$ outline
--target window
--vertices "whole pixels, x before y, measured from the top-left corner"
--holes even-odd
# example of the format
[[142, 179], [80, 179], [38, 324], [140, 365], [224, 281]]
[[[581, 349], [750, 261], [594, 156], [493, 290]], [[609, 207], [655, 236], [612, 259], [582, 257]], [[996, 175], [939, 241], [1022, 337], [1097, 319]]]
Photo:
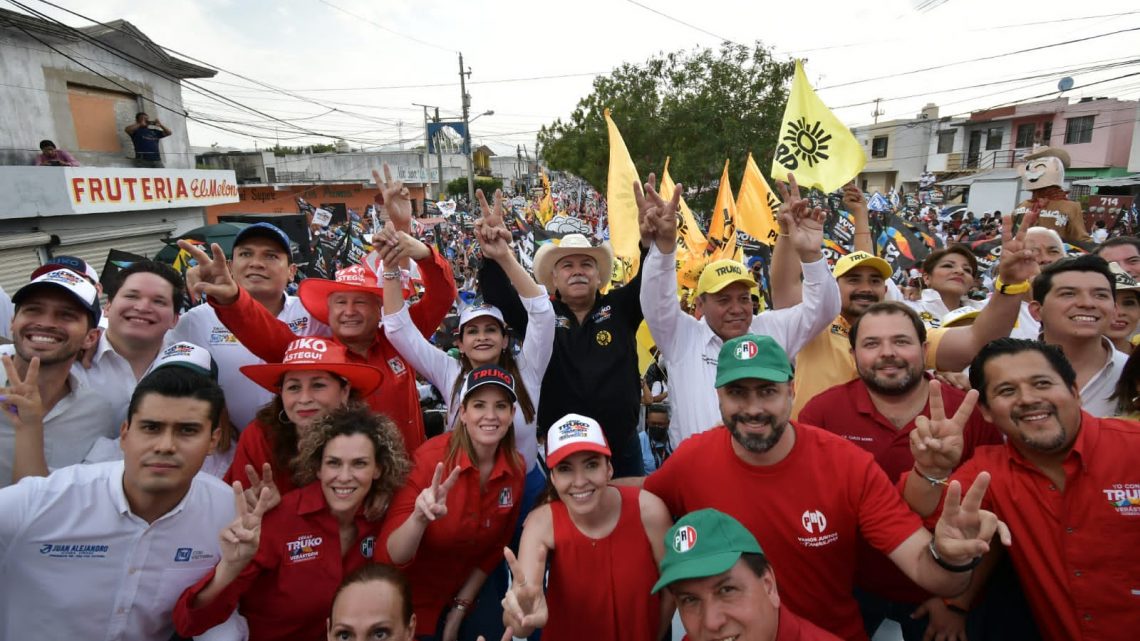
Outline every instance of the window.
[[945, 154], [952, 153], [956, 132], [955, 130], [948, 130], [939, 133], [937, 151], [938, 154]]
[[130, 94], [110, 91], [92, 87], [68, 83], [67, 88], [69, 106], [75, 131], [78, 150], [83, 151], [118, 153], [124, 149], [123, 141], [130, 142], [123, 130], [126, 125], [134, 121], [134, 115], [138, 110], [136, 97]]
[[871, 156], [874, 158], [884, 158], [887, 156], [888, 144], [888, 136], [881, 136], [873, 138]]
[[1064, 144], [1074, 144], [1087, 143], [1091, 142], [1092, 137], [1093, 125], [1095, 116], [1084, 116], [1082, 117], [1072, 118], [1066, 119], [1066, 128]]
[[987, 131], [986, 150], [1000, 150], [1002, 146], [1003, 129], [999, 127], [991, 128]]
[[1053, 121], [1046, 121], [1043, 126], [1041, 144], [1045, 146], [1050, 146], [1051, 142], [1053, 126]]
[[1032, 147], [1036, 130], [1036, 123], [1026, 123], [1018, 126], [1017, 130], [1015, 146], [1017, 149]]

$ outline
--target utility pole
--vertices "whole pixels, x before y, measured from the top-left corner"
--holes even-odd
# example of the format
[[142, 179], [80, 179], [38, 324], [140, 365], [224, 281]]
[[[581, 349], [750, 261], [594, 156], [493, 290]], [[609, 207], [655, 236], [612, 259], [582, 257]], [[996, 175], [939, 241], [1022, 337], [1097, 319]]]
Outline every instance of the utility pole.
[[469, 114], [470, 98], [465, 89], [465, 82], [471, 71], [463, 66], [463, 53], [459, 52], [459, 73], [461, 82], [462, 110], [465, 131], [464, 138], [464, 154], [466, 158], [468, 179], [469, 211], [473, 214], [475, 205], [474, 190], [474, 174], [472, 156]]
[[430, 170], [431, 162], [430, 151], [431, 147], [428, 123], [429, 121], [428, 111], [429, 107], [434, 107], [436, 114], [435, 122], [438, 122], [438, 107], [417, 103], [411, 103], [415, 106], [421, 106], [424, 111], [424, 150], [423, 167], [425, 171], [425, 199], [430, 198], [434, 200], [434, 196], [430, 194], [431, 189]]
[[[438, 189], [437, 194], [442, 197], [445, 193], [445, 185], [442, 158], [442, 146], [439, 134], [437, 132], [436, 147], [438, 167]], [[435, 115], [434, 122], [440, 123], [439, 108], [435, 106]]]
[[875, 103], [875, 108], [873, 112], [874, 124], [877, 124], [879, 116], [884, 115], [885, 112], [881, 111], [879, 108], [880, 103], [882, 99], [877, 97], [874, 101]]

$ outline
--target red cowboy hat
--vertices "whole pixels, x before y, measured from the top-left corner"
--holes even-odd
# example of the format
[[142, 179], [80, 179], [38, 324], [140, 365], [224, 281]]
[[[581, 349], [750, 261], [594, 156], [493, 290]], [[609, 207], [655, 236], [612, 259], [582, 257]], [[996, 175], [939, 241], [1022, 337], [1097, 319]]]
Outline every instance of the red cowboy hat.
[[373, 294], [379, 298], [378, 304], [382, 304], [383, 296], [383, 288], [374, 272], [364, 265], [358, 264], [336, 271], [335, 280], [312, 278], [302, 280], [297, 293], [307, 311], [317, 320], [327, 325], [329, 323], [328, 298], [331, 294], [341, 292]]
[[281, 382], [285, 373], [292, 371], [326, 371], [345, 379], [349, 382], [350, 387], [367, 396], [380, 385], [382, 378], [382, 370], [367, 364], [348, 362], [346, 349], [341, 345], [329, 339], [313, 337], [300, 337], [289, 344], [282, 362], [241, 366], [240, 371], [255, 383], [276, 394], [281, 393]]

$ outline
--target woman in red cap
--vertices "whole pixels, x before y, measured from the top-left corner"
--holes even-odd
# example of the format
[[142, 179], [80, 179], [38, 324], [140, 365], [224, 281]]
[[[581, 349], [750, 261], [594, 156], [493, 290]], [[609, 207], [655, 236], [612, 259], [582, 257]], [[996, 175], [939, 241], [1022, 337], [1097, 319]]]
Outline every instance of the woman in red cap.
[[238, 483], [234, 483], [237, 517], [221, 534], [222, 557], [215, 569], [182, 594], [173, 613], [176, 630], [185, 637], [197, 636], [228, 619], [236, 607], [249, 623], [251, 641], [318, 639], [324, 636], [326, 619], [342, 578], [371, 561], [379, 526], [364, 519], [364, 504], [370, 495], [391, 493], [402, 484], [409, 467], [401, 436], [390, 419], [374, 413], [361, 403], [337, 409], [310, 426], [301, 440], [296, 460], [297, 478], [303, 487], [284, 496], [277, 508], [267, 513], [268, 489], [263, 490], [255, 507], [249, 510]]
[[470, 610], [487, 574], [501, 561], [502, 549], [510, 540], [519, 513], [524, 474], [523, 461], [516, 448], [513, 421], [516, 397], [514, 376], [496, 365], [486, 365], [469, 371], [460, 394], [459, 428], [428, 440], [416, 451], [408, 481], [396, 494], [387, 513], [376, 550], [376, 560], [403, 567], [413, 587], [413, 601], [417, 637], [456, 641], [463, 619]]
[[[658, 577], [658, 565], [664, 553], [663, 540], [673, 521], [661, 499], [637, 487], [619, 487], [608, 484], [613, 474], [611, 455], [600, 425], [591, 418], [570, 413], [552, 425], [548, 432], [546, 460], [551, 472], [545, 504], [536, 508], [526, 520], [517, 561], [509, 550], [505, 551], [515, 581], [503, 602], [505, 622], [519, 638], [531, 635], [535, 628], [543, 628], [542, 640], [590, 639], [602, 641], [624, 639], [661, 639], [674, 610], [670, 600], [650, 593]], [[542, 589], [549, 559], [549, 574], [545, 596]]]
[[382, 374], [377, 368], [366, 364], [348, 362], [344, 347], [329, 339], [306, 337], [294, 340], [287, 350], [282, 363], [243, 366], [240, 371], [255, 383], [276, 394], [271, 402], [264, 406], [241, 434], [231, 467], [223, 479], [230, 484], [239, 480], [245, 488], [248, 505], [253, 508], [263, 487], [270, 489], [269, 508], [276, 506], [281, 496], [297, 488], [293, 481], [294, 470], [291, 465], [298, 452], [298, 442], [314, 424], [335, 409], [365, 397], [379, 386]]

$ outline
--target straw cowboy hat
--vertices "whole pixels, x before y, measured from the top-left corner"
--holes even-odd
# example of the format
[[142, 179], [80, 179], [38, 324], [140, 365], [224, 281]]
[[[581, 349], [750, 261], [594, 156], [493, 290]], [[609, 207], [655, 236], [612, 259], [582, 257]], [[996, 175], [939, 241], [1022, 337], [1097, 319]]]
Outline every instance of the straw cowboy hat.
[[533, 269], [535, 277], [552, 294], [555, 290], [553, 272], [555, 266], [559, 260], [567, 256], [576, 255], [586, 255], [594, 258], [597, 263], [599, 275], [603, 283], [608, 282], [613, 262], [613, 254], [609, 242], [603, 241], [600, 246], [593, 246], [584, 235], [575, 233], [565, 235], [560, 241], [552, 241], [541, 246], [535, 254], [533, 261]]

